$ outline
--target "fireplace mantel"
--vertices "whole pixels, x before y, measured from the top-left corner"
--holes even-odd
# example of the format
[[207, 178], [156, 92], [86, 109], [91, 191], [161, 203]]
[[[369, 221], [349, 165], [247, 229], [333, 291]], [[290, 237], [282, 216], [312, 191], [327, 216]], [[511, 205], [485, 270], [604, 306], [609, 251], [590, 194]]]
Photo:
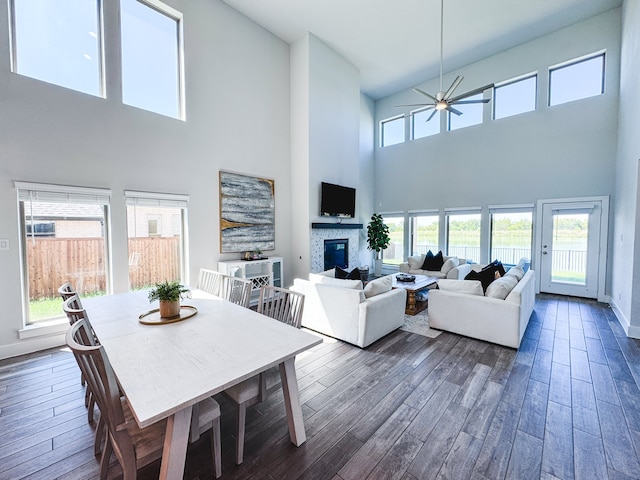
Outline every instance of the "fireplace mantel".
[[341, 223], [312, 223], [311, 226], [314, 229], [362, 229], [364, 224]]

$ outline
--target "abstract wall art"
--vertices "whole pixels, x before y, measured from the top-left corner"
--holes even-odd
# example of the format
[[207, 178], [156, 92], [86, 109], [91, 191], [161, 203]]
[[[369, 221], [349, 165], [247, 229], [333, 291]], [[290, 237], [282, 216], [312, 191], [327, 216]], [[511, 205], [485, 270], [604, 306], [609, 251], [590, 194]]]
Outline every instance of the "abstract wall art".
[[275, 250], [275, 200], [274, 181], [275, 180], [219, 170], [220, 212], [220, 245], [221, 253], [252, 251], [258, 249], [263, 250]]

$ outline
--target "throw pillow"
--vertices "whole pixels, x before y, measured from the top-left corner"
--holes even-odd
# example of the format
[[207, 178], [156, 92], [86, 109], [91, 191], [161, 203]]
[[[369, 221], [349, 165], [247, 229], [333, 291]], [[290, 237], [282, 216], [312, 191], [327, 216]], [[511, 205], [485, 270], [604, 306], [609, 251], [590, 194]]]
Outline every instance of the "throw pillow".
[[392, 289], [392, 275], [388, 275], [368, 282], [364, 289], [364, 294], [366, 298], [370, 298], [377, 295], [388, 292]]
[[472, 270], [470, 273], [465, 276], [464, 280], [479, 280], [482, 285], [483, 291], [486, 292], [487, 288], [495, 279], [495, 272], [491, 268], [486, 270], [482, 270], [478, 272]]
[[525, 273], [522, 268], [518, 266], [513, 266], [515, 267], [511, 267], [506, 273], [505, 276], [515, 276], [519, 282], [522, 278], [523, 278]]
[[504, 300], [506, 298], [516, 285], [518, 282], [517, 278], [513, 275], [501, 277], [490, 284], [486, 290], [485, 296]]
[[335, 278], [344, 279], [357, 280], [361, 280], [359, 268], [356, 268], [349, 272], [345, 270], [338, 266], [335, 266]]
[[501, 262], [497, 260], [495, 260], [482, 268], [483, 272], [485, 270], [490, 270], [494, 272], [499, 272], [499, 276], [501, 277], [505, 275], [505, 270]]
[[459, 261], [458, 257], [449, 257], [444, 263], [440, 271], [444, 274], [448, 274], [448, 272], [459, 265]]
[[420, 254], [421, 255], [409, 256], [408, 258], [409, 270], [415, 270], [420, 269], [424, 261], [424, 255]]
[[421, 267], [422, 270], [433, 271], [440, 271], [444, 263], [442, 251], [440, 251], [435, 255], [429, 250], [426, 255], [424, 261], [423, 265]]
[[339, 279], [327, 276], [322, 274], [309, 273], [309, 280], [311, 283], [329, 285], [362, 290], [362, 282], [358, 280]]
[[442, 279], [438, 281], [438, 288], [441, 290], [480, 296], [484, 295], [483, 287], [480, 281], [472, 280], [464, 280]]

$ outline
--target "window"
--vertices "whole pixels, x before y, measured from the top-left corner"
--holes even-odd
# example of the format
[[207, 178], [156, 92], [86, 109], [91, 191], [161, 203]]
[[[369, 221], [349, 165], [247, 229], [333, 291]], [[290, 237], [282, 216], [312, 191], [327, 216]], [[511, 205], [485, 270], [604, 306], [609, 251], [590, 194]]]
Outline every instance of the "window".
[[446, 212], [447, 228], [447, 256], [455, 256], [475, 262], [480, 262], [481, 217], [481, 213], [462, 212], [458, 213], [454, 212]]
[[123, 103], [178, 119], [184, 119], [182, 40], [182, 14], [155, 0], [121, 0], [122, 84]]
[[[482, 123], [483, 113], [483, 108], [484, 104], [480, 103], [475, 104], [459, 104], [452, 106], [458, 111], [462, 112], [462, 115], [458, 115], [448, 112], [449, 131], [451, 131], [475, 125]], [[476, 95], [471, 96], [464, 99], [465, 101], [474, 100], [483, 100], [483, 94], [481, 93]]]
[[516, 265], [521, 257], [531, 258], [532, 232], [532, 206], [519, 208], [494, 208], [490, 207], [491, 217], [491, 251], [490, 260], [498, 260], [507, 265]]
[[25, 324], [32, 324], [62, 317], [62, 302], [57, 289], [68, 281], [81, 296], [103, 295], [109, 291], [108, 250], [108, 208], [111, 192], [107, 190], [16, 182], [19, 208], [21, 234], [22, 268], [25, 297]]
[[576, 60], [556, 67], [550, 67], [549, 72], [549, 106], [557, 105], [572, 101], [599, 95], [604, 94], [605, 67], [605, 54], [602, 53], [595, 56], [583, 59]]
[[494, 99], [493, 103], [494, 113], [494, 119], [499, 119], [535, 110], [536, 106], [537, 79], [537, 75], [533, 75], [527, 77], [514, 80], [499, 85], [494, 88]]
[[11, 0], [12, 42], [12, 70], [19, 74], [96, 96], [103, 96], [103, 86], [101, 12], [101, 2], [97, 0], [66, 0], [62, 2], [58, 0]]
[[429, 118], [434, 112], [433, 108], [428, 110], [423, 110], [415, 112], [411, 114], [411, 139], [418, 139], [440, 133], [440, 119], [439, 112], [436, 111], [434, 116], [430, 119]]
[[188, 196], [179, 195], [126, 191], [129, 268], [129, 284], [131, 290], [147, 288], [157, 282], [178, 280], [184, 282], [187, 277], [185, 270], [185, 257], [186, 245], [185, 241], [186, 219]]
[[410, 218], [410, 233], [411, 241], [410, 243], [411, 251], [410, 255], [426, 254], [430, 250], [435, 254], [439, 249], [439, 216], [437, 212], [430, 213], [412, 214]]
[[404, 131], [405, 127], [404, 116], [402, 116], [390, 119], [381, 121], [381, 146], [384, 147], [404, 142]]
[[383, 251], [383, 263], [388, 264], [398, 265], [403, 262], [405, 257], [404, 252], [404, 215], [383, 215], [383, 222], [389, 227], [390, 243], [388, 248]]

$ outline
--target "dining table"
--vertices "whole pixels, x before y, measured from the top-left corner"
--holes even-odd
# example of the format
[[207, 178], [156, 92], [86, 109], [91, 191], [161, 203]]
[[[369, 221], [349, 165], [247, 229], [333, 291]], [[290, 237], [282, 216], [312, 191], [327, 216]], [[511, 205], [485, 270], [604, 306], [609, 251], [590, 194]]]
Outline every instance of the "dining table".
[[279, 364], [290, 438], [293, 445], [300, 446], [306, 439], [295, 368], [296, 355], [322, 342], [319, 336], [290, 326], [246, 308], [198, 290], [191, 290], [191, 298], [181, 300], [184, 308], [194, 315], [172, 323], [149, 324], [141, 323], [158, 304], [149, 304], [148, 291], [141, 290], [132, 292], [81, 299], [98, 340], [102, 344], [137, 423], [141, 429], [165, 418], [167, 422], [160, 474], [161, 479], [183, 479], [192, 412], [200, 401]]

